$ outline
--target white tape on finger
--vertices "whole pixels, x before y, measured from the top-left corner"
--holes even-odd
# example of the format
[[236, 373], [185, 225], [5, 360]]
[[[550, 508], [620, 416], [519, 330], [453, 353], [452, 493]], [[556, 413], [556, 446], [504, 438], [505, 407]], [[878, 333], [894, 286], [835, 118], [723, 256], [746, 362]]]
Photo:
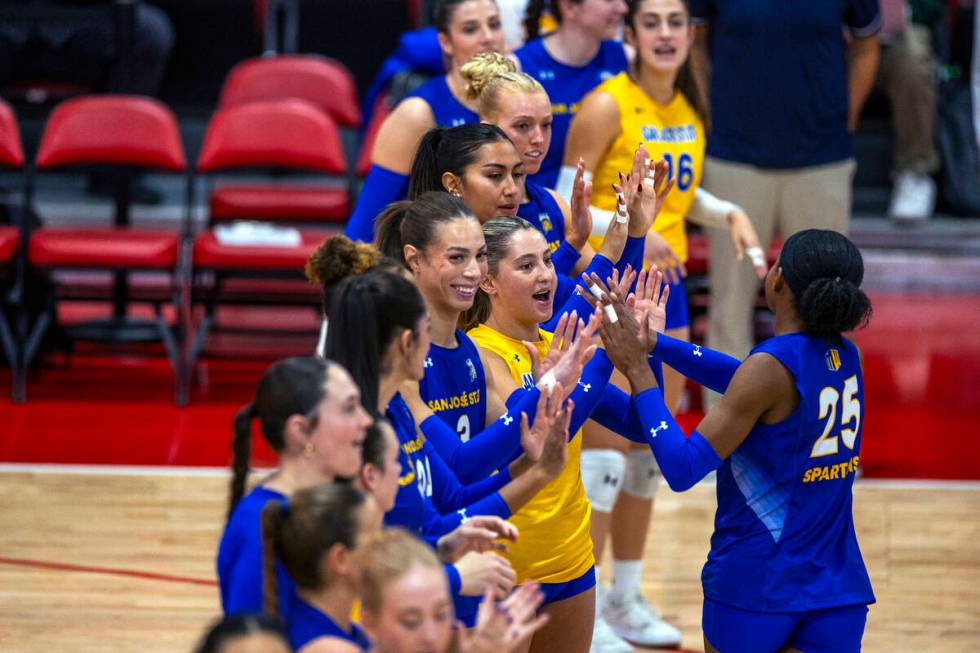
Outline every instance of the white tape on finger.
[[761, 247], [755, 246], [747, 249], [746, 253], [755, 267], [766, 267], [766, 257]]
[[616, 212], [616, 219], [618, 223], [623, 224], [627, 223], [628, 219], [624, 194], [621, 192], [616, 192], [617, 207]]
[[[613, 306], [607, 304], [602, 307], [609, 321], [614, 324], [618, 321], [618, 317]], [[591, 293], [596, 299], [602, 301], [603, 293], [597, 284], [591, 284], [589, 288]]]

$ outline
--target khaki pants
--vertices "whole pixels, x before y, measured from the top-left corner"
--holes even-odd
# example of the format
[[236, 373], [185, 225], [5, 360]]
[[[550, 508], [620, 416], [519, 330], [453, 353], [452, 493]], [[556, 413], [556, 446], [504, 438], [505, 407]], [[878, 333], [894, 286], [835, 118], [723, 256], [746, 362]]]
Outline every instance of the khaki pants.
[[[716, 196], [740, 205], [752, 220], [764, 249], [769, 243], [775, 231], [785, 238], [798, 231], [809, 228], [829, 229], [847, 233], [851, 206], [851, 184], [856, 164], [853, 159], [825, 165], [789, 170], [769, 170], [707, 157], [704, 168], [704, 187]], [[761, 285], [748, 261], [736, 262], [728, 230], [707, 229], [710, 251], [709, 279], [710, 283], [709, 324], [706, 345], [742, 359], [754, 345], [751, 323], [755, 297]]]
[[939, 170], [939, 160], [934, 137], [937, 106], [935, 73], [937, 65], [931, 46], [931, 36], [927, 27], [913, 24], [892, 42], [882, 44], [880, 62], [876, 82], [879, 87], [889, 98], [895, 135], [894, 172], [910, 171], [920, 174], [932, 175]]

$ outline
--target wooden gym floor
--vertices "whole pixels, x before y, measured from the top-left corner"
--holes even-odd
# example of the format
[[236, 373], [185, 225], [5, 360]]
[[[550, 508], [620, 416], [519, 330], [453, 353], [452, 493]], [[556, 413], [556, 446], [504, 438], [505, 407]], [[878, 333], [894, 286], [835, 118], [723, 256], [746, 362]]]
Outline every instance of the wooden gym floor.
[[[213, 560], [225, 509], [227, 477], [223, 471], [125, 468], [47, 468], [9, 465], [0, 468], [0, 650], [10, 653], [131, 653], [189, 653], [208, 622], [220, 612]], [[967, 653], [980, 649], [980, 484], [862, 480], [855, 488], [855, 511], [859, 537], [879, 602], [871, 608], [863, 649], [869, 653], [918, 652]], [[643, 590], [684, 633], [684, 648], [701, 651], [699, 574], [708, 546], [715, 503], [713, 485], [709, 481], [680, 496], [662, 486], [649, 539]]]

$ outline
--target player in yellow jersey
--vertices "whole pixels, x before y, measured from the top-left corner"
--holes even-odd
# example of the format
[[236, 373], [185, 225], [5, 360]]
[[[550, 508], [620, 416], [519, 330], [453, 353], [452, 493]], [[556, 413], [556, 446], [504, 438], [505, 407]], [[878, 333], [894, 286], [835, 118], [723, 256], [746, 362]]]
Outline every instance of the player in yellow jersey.
[[[666, 333], [684, 340], [690, 339], [686, 295], [682, 281], [687, 255], [685, 219], [716, 227], [729, 227], [740, 259], [743, 251], [760, 260], [758, 239], [747, 216], [737, 207], [699, 190], [706, 142], [702, 108], [686, 63], [694, 35], [688, 11], [682, 0], [629, 0], [624, 37], [637, 51], [633, 70], [608, 79], [586, 98], [569, 131], [559, 192], [580, 158], [593, 173], [593, 236], [601, 232], [602, 220], [617, 208], [612, 187], [640, 141], [654, 158], [666, 159], [676, 184], [666, 201], [647, 240], [646, 260], [662, 269], [671, 283]], [[592, 536], [599, 559], [610, 527], [613, 535], [613, 588], [603, 600], [601, 615], [619, 636], [637, 644], [662, 646], [678, 643], [680, 633], [664, 621], [639, 593], [642, 559], [657, 482], [657, 469], [648, 446], [633, 447], [591, 422], [585, 430], [582, 461], [583, 479], [593, 507]], [[667, 405], [675, 410], [683, 384], [682, 376], [665, 367], [665, 392]], [[757, 273], [765, 275], [765, 261], [757, 260]], [[626, 651], [612, 643], [601, 648], [607, 651]], [[597, 646], [603, 623], [597, 622]]]
[[[584, 369], [582, 379], [571, 396], [576, 406], [573, 412], [567, 464], [563, 472], [510, 518], [522, 532], [519, 541], [509, 546], [509, 557], [520, 581], [530, 578], [539, 582], [546, 597], [543, 610], [551, 616], [548, 624], [532, 639], [531, 652], [586, 653], [591, 641], [595, 603], [592, 543], [589, 537], [589, 504], [580, 478], [579, 461], [581, 434], [578, 427], [594, 406], [611, 373], [607, 357], [600, 350]], [[498, 389], [504, 396], [522, 386], [535, 384], [531, 348], [539, 359], [544, 359], [553, 338], [537, 326], [552, 316], [552, 298], [557, 282], [545, 237], [528, 222], [516, 217], [495, 218], [483, 226], [487, 247], [488, 273], [481, 282], [474, 308], [466, 317], [479, 324], [467, 333], [487, 355], [486, 360], [496, 379]], [[595, 315], [588, 328], [595, 327]]]

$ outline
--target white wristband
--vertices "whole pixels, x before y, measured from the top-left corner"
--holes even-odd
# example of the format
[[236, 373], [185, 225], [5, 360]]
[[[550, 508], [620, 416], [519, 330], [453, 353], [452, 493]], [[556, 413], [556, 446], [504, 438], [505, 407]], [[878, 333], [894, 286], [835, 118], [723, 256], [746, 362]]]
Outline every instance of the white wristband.
[[[618, 317], [613, 306], [607, 304], [603, 306], [604, 312], [611, 324], [618, 322]], [[598, 300], [602, 300], [603, 293], [597, 284], [591, 284], [589, 287], [591, 294]]]

